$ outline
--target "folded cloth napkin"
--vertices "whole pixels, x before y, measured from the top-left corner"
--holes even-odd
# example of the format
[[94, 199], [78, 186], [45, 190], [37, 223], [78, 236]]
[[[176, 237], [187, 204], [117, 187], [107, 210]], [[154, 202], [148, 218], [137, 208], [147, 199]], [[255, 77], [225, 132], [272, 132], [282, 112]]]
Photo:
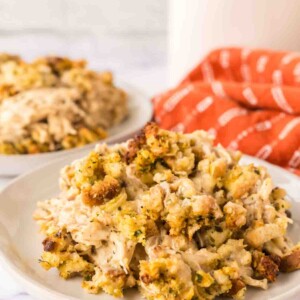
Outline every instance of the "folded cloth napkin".
[[189, 132], [199, 129], [206, 130], [216, 137], [216, 142], [230, 149], [237, 149], [247, 154], [266, 160], [300, 174], [300, 53], [284, 52], [278, 52], [267, 50], [232, 48], [223, 48], [211, 52], [195, 69], [191, 71], [178, 86], [154, 98], [155, 119], [163, 128]]

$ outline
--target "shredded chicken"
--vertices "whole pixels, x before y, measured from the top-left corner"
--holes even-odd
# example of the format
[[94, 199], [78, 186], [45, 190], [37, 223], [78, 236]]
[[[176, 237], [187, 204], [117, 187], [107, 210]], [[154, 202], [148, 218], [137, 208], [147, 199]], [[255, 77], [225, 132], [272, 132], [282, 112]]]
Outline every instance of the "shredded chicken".
[[127, 116], [127, 98], [125, 92], [115, 87], [110, 73], [97, 73], [87, 69], [84, 61], [73, 61], [66, 58], [52, 57], [43, 58], [30, 63], [24, 62], [19, 58], [7, 55], [0, 55], [0, 154], [23, 154], [54, 151], [62, 149], [67, 149], [93, 142], [106, 137], [106, 130], [122, 121]]
[[227, 151], [220, 146], [214, 147], [211, 139], [202, 131], [186, 134], [165, 131], [152, 123], [146, 126], [140, 136], [123, 144], [111, 146], [99, 145], [86, 157], [73, 163], [62, 170], [60, 184], [62, 192], [58, 197], [39, 203], [34, 216], [45, 235], [41, 265], [45, 268], [58, 268], [62, 277], [67, 278], [76, 274], [83, 277], [83, 287], [90, 293], [105, 292], [120, 298], [125, 289], [137, 286], [145, 298], [151, 300], [179, 300], [214, 299], [221, 295], [243, 300], [248, 286], [267, 289], [269, 283], [275, 283], [279, 272], [290, 272], [300, 268], [300, 245], [294, 245], [286, 235], [288, 226], [292, 221], [287, 211], [290, 206], [282, 189], [274, 187], [271, 179], [266, 169], [252, 165], [239, 165], [239, 153]]

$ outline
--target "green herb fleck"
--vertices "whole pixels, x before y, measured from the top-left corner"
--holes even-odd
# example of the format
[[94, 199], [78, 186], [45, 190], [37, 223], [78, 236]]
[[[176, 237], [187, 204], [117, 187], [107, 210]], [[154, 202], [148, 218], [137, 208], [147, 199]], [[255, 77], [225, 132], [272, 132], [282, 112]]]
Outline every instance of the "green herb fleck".
[[87, 281], [91, 281], [92, 279], [92, 275], [90, 274], [88, 274], [84, 276], [84, 280]]
[[203, 276], [197, 273], [196, 276], [196, 281], [199, 283], [201, 283], [203, 279]]
[[41, 263], [46, 263], [50, 265], [51, 264], [47, 261], [40, 259], [38, 259], [38, 262]]
[[136, 232], [135, 230], [134, 236], [137, 237], [141, 235], [142, 233], [142, 231], [141, 230], [137, 230]]

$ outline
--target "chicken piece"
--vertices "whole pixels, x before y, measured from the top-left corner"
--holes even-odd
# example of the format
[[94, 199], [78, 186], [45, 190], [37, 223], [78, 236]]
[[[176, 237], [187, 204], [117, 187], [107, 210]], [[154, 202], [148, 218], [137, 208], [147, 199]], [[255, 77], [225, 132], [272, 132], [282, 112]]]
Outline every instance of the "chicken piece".
[[262, 200], [257, 193], [253, 193], [247, 197], [243, 198], [243, 205], [245, 208], [247, 212], [247, 218], [246, 216], [247, 221], [247, 225], [248, 227], [252, 225], [253, 222], [257, 220], [261, 220], [263, 218], [264, 210], [264, 205]]
[[189, 249], [195, 251], [197, 250], [197, 247], [195, 242], [188, 239], [189, 238], [184, 235], [174, 236], [172, 236], [166, 234], [162, 236], [161, 246], [174, 250], [176, 252], [181, 252], [186, 251]]
[[102, 245], [98, 246], [94, 252], [91, 256], [93, 261], [97, 266], [101, 266], [101, 270], [105, 273], [112, 269], [120, 270], [126, 274], [130, 274], [130, 270], [129, 266], [133, 256], [136, 245], [136, 242], [126, 238], [120, 233], [112, 232], [108, 238], [108, 239], [103, 241]]
[[215, 156], [211, 156], [213, 157], [207, 158], [207, 157], [201, 160], [200, 161], [197, 166], [197, 170], [196, 176], [191, 180], [193, 180], [196, 187], [197, 187], [198, 191], [203, 192], [208, 194], [212, 194], [214, 189], [218, 182], [218, 178], [214, 177], [214, 176], [211, 172], [215, 173], [214, 172], [215, 167], [212, 167], [212, 162], [215, 158]]
[[273, 189], [273, 185], [272, 180], [271, 178], [265, 178], [262, 183], [258, 193], [260, 197], [261, 197], [264, 202], [269, 202], [269, 200], [271, 193]]
[[254, 279], [249, 276], [245, 275], [243, 275], [242, 278], [244, 283], [247, 285], [260, 288], [266, 290], [268, 287], [268, 283], [267, 279], [257, 280], [259, 279]]
[[280, 237], [285, 233], [282, 228], [278, 225], [273, 223], [274, 224], [267, 224], [253, 228], [248, 229], [245, 234], [245, 241], [250, 245], [255, 248], [257, 248], [261, 247], [267, 242], [273, 239]]
[[207, 271], [213, 270], [216, 265], [217, 265], [221, 258], [220, 254], [217, 253], [213, 251], [210, 251], [205, 248], [204, 248], [197, 251], [189, 250], [182, 252], [182, 257], [185, 262], [189, 265], [192, 270], [196, 271], [200, 269]]
[[282, 257], [291, 254], [292, 249], [294, 249], [294, 244], [290, 239], [285, 236], [282, 236], [275, 239], [268, 241], [264, 246], [264, 250], [266, 250], [266, 252], [276, 256]]
[[225, 243], [230, 237], [231, 237], [232, 233], [229, 229], [225, 228], [220, 227], [222, 226], [218, 226], [210, 229], [200, 230], [200, 233], [199, 233], [204, 246], [208, 247], [209, 246], [214, 246], [218, 247]]
[[125, 175], [122, 179], [123, 180], [123, 184], [127, 195], [128, 195], [128, 199], [137, 199], [140, 194], [149, 189], [149, 187], [137, 177], [135, 175], [135, 169], [130, 165], [131, 166], [126, 166]]

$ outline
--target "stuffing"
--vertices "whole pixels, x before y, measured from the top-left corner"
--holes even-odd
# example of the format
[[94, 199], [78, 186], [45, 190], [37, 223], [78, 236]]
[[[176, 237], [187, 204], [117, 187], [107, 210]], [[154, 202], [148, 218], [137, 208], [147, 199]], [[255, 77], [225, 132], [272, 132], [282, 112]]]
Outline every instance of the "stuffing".
[[[104, 292], [120, 298], [126, 289], [136, 287], [147, 300], [179, 300], [214, 299], [220, 296], [243, 300], [249, 286], [266, 290], [269, 284], [275, 284], [279, 273], [291, 272], [300, 268], [300, 249], [285, 235], [292, 220], [288, 210], [290, 206], [284, 190], [274, 186], [270, 176], [264, 168], [252, 165], [239, 165], [240, 154], [226, 150], [221, 146], [214, 146], [211, 138], [203, 131], [186, 134], [171, 132], [161, 129], [155, 124], [149, 123], [139, 136], [122, 144], [111, 146], [99, 145], [87, 156], [62, 169], [60, 179], [61, 194], [57, 197], [40, 202], [34, 216], [44, 236], [43, 247], [40, 263], [46, 270], [57, 268], [60, 276], [66, 279], [76, 275], [83, 278], [82, 287], [92, 294]], [[63, 72], [71, 64], [53, 61], [56, 72]], [[85, 89], [85, 83], [79, 76], [78, 85]]]
[[284, 230], [281, 229], [279, 225], [275, 224], [261, 224], [254, 228], [249, 228], [245, 234], [245, 240], [252, 246], [256, 248], [258, 248], [262, 246], [267, 242], [271, 240], [281, 236], [285, 234]]
[[278, 257], [267, 256], [263, 254], [263, 253], [256, 250], [255, 250], [252, 255], [253, 260], [252, 264], [255, 274], [257, 278], [266, 278], [269, 282], [273, 282], [277, 279], [276, 278], [279, 273], [279, 268], [281, 261], [282, 260]]
[[240, 166], [238, 165], [228, 172], [227, 177], [224, 184], [229, 193], [231, 194], [234, 199], [237, 199], [241, 197], [247, 193], [254, 187], [257, 182], [259, 178], [258, 172], [257, 172], [255, 167], [252, 165], [244, 166]]
[[299, 246], [293, 249], [292, 250], [290, 254], [283, 256], [280, 265], [280, 271], [285, 272], [291, 272], [300, 269], [300, 248]]
[[174, 256], [175, 257], [160, 258], [149, 261], [140, 261], [140, 288], [143, 295], [150, 300], [175, 300], [179, 299], [186, 300], [191, 300], [194, 295], [194, 286], [192, 280], [192, 276], [190, 268], [186, 265], [180, 257]]
[[114, 125], [118, 124], [127, 116], [127, 96], [124, 91], [114, 86], [111, 72], [100, 73], [87, 69], [85, 61], [79, 61], [58, 57], [45, 57], [29, 63], [14, 56], [2, 54], [0, 60], [0, 154], [30, 154], [62, 150], [81, 146], [95, 142], [106, 137], [108, 129]]
[[[127, 278], [128, 277], [124, 272], [117, 270], [110, 270], [110, 272], [104, 272], [99, 268], [95, 268], [95, 275], [91, 277], [91, 276], [86, 277], [82, 284], [83, 288], [87, 290], [90, 294], [98, 294], [101, 290], [113, 296], [118, 297], [123, 297], [123, 290], [126, 286]], [[129, 285], [130, 288], [136, 284], [134, 284], [131, 286]]]
[[238, 227], [239, 228], [246, 224], [247, 216], [246, 217], [247, 211], [243, 206], [242, 204], [239, 204], [228, 201], [224, 206], [223, 209], [225, 214], [226, 226], [229, 228], [234, 228]]
[[85, 204], [93, 206], [93, 205], [97, 205], [102, 204], [106, 201], [108, 201], [116, 197], [119, 193], [121, 189], [121, 188], [118, 181], [112, 177], [108, 175], [106, 175], [102, 181], [98, 181], [96, 182], [91, 186], [86, 187], [82, 189], [82, 200]]

